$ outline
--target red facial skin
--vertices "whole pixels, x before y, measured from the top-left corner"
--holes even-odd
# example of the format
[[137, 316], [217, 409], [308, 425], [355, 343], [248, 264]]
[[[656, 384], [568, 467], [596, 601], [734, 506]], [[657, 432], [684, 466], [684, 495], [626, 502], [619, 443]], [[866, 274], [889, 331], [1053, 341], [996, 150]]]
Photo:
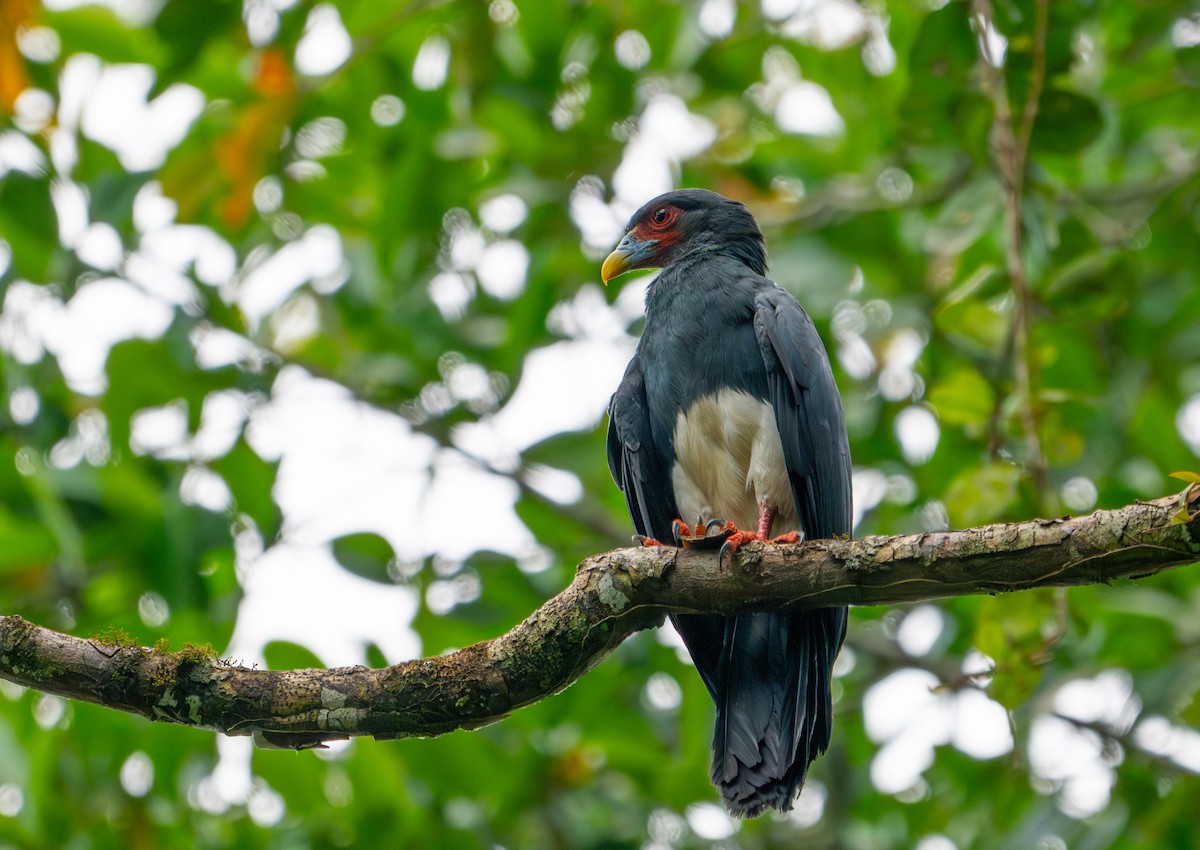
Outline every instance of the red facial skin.
[[632, 231], [639, 241], [658, 240], [656, 255], [662, 255], [683, 237], [683, 231], [675, 229], [675, 225], [682, 211], [673, 205], [668, 205], [658, 208], [654, 213], [639, 221]]

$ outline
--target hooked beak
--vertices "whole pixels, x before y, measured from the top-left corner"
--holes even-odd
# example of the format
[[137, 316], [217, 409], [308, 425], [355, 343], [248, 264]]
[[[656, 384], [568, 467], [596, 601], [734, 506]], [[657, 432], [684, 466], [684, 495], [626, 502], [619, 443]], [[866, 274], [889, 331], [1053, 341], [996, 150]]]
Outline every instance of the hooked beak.
[[614, 278], [631, 270], [642, 267], [643, 262], [653, 257], [655, 250], [659, 243], [658, 239], [644, 240], [638, 240], [631, 231], [625, 235], [615, 249], [608, 256], [603, 263], [601, 271], [602, 279], [605, 285]]

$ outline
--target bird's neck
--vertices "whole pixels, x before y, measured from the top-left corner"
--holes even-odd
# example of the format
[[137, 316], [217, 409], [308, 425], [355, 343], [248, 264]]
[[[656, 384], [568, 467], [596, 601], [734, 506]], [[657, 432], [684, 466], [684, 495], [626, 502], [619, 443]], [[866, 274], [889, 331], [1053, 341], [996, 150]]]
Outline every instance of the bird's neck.
[[693, 252], [665, 267], [647, 289], [645, 300], [647, 328], [664, 321], [679, 326], [698, 328], [712, 319], [714, 313], [740, 312], [740, 308], [750, 304], [754, 296], [754, 286], [744, 283], [750, 280], [763, 280], [738, 259], [723, 252]]
[[695, 309], [694, 305], [703, 302], [711, 291], [719, 287], [721, 279], [715, 275], [701, 273], [697, 266], [703, 267], [705, 263], [701, 262], [703, 255], [692, 253], [663, 268], [646, 289], [645, 302], [647, 322], [652, 323], [665, 319], [681, 310], [688, 311]]
[[694, 293], [709, 287], [720, 286], [722, 282], [732, 277], [765, 276], [765, 255], [760, 249], [756, 256], [749, 245], [739, 245], [705, 245], [699, 246], [676, 258], [662, 270], [651, 286], [652, 291], [656, 286], [661, 290], [682, 288]]
[[766, 276], [767, 266], [765, 248], [761, 237], [756, 231], [752, 234], [746, 234], [741, 237], [720, 246], [717, 250], [720, 254], [727, 256], [740, 262], [756, 275]]

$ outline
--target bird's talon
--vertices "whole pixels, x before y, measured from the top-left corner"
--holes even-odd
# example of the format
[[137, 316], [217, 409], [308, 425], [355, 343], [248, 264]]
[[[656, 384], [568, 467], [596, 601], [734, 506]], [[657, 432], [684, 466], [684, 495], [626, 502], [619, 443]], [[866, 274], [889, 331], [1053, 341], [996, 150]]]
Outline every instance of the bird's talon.
[[754, 532], [738, 530], [734, 528], [724, 544], [732, 551], [737, 549], [749, 542], [756, 541], [762, 541], [763, 537]]
[[632, 538], [634, 543], [645, 547], [654, 546], [664, 546], [664, 544], [652, 537], [635, 534]]
[[721, 519], [712, 519], [706, 524], [698, 522], [694, 529], [687, 529], [686, 524], [679, 523], [687, 531], [679, 537], [681, 547], [686, 549], [710, 551], [715, 549], [728, 538], [730, 534], [736, 532], [736, 528], [733, 524]]

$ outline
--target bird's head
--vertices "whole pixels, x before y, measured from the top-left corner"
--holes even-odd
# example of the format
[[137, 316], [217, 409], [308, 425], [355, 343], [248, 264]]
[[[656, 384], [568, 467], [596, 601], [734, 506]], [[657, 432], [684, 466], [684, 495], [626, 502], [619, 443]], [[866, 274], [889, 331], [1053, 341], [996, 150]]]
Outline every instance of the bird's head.
[[754, 219], [743, 204], [707, 190], [685, 189], [663, 194], [648, 202], [633, 215], [619, 244], [603, 263], [602, 276], [604, 283], [628, 271], [646, 268], [663, 268], [695, 250], [720, 251], [740, 259], [757, 274], [765, 274], [766, 261], [762, 235]]

